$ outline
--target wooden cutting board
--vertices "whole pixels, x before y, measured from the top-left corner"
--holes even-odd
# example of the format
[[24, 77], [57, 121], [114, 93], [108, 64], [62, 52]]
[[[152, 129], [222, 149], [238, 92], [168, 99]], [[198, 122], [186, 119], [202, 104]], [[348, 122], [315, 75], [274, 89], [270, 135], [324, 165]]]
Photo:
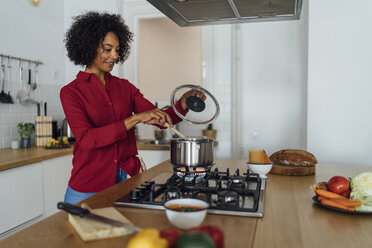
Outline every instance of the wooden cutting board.
[[290, 165], [292, 166], [287, 165], [273, 164], [272, 168], [270, 172], [272, 174], [284, 175], [289, 176], [298, 176], [311, 175], [315, 174], [315, 165], [307, 166], [302, 166]]
[[[102, 239], [121, 236], [126, 235], [133, 233], [133, 231], [125, 228], [126, 227], [118, 227], [107, 224], [86, 218], [81, 218], [78, 216], [69, 214], [68, 220], [72, 225], [83, 241], [88, 241]], [[86, 204], [82, 204], [82, 207], [89, 209], [92, 213], [113, 219], [119, 221], [126, 223], [133, 224], [129, 220], [113, 207], [97, 209], [91, 210]]]

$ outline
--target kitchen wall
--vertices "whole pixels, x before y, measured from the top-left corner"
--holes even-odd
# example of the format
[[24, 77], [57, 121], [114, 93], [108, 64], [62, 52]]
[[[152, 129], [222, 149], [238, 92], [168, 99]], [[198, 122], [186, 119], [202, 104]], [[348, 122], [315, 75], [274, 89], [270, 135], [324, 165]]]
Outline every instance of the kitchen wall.
[[182, 84], [191, 84], [202, 85], [202, 50], [201, 27], [182, 28], [166, 17], [161, 18], [155, 18], [141, 19], [139, 22], [139, 33], [135, 34], [139, 40], [139, 77], [138, 86], [146, 98], [153, 101], [169, 101], [173, 89]]
[[[154, 103], [158, 103], [158, 107], [170, 106], [170, 97], [173, 89], [183, 84], [187, 84], [202, 85], [202, 28], [198, 27], [182, 28], [166, 17], [160, 17], [156, 18], [143, 18], [138, 20], [138, 30], [135, 34], [135, 37], [138, 41], [138, 52], [133, 54], [133, 56], [138, 56], [138, 82], [134, 82], [144, 95], [148, 99]], [[154, 130], [158, 130], [158, 128], [150, 125], [137, 125], [138, 130], [138, 134], [141, 139], [154, 139]], [[203, 127], [182, 123], [182, 127], [186, 135], [200, 136]], [[166, 129], [165, 139], [171, 139], [172, 133]]]
[[309, 42], [308, 46], [309, 54], [308, 79], [308, 115], [307, 148], [315, 153], [319, 160], [323, 162], [346, 164], [372, 165], [372, 158], [371, 154], [372, 148], [372, 100], [371, 96], [372, 88], [371, 66], [372, 50], [372, 24], [370, 17], [372, 10], [372, 2], [368, 0], [362, 0], [355, 2], [344, 0], [329, 0], [327, 1], [309, 1]]
[[217, 131], [218, 146], [215, 147], [215, 158], [231, 158], [233, 149], [232, 136], [232, 126], [234, 122], [232, 119], [233, 114], [236, 110], [233, 104], [232, 87], [235, 75], [234, 74], [235, 62], [233, 54], [234, 40], [233, 29], [234, 25], [214, 25], [203, 27], [203, 86], [211, 92], [219, 102], [220, 108], [220, 113], [217, 119], [213, 122], [213, 126]]
[[[8, 55], [41, 61], [44, 64], [39, 66], [39, 80], [36, 91], [31, 92], [31, 97], [39, 101], [44, 101], [48, 103], [48, 114], [52, 116], [54, 120], [61, 121], [64, 117], [59, 101], [59, 90], [64, 81], [65, 76], [64, 61], [63, 35], [64, 31], [64, 1], [54, 0], [43, 1], [39, 7], [34, 7], [30, 5], [28, 1], [0, 0], [0, 31], [1, 35], [0, 44], [0, 53]], [[18, 139], [16, 125], [20, 122], [33, 122], [37, 111], [35, 105], [29, 106], [23, 106], [16, 102], [15, 104], [8, 104], [0, 103], [0, 148], [10, 147], [10, 141]], [[11, 95], [15, 98], [16, 94], [21, 88], [26, 89], [26, 79], [21, 85], [19, 74], [19, 62], [11, 60], [12, 70], [6, 70], [6, 80], [5, 91], [7, 92], [9, 88], [9, 71], [11, 71]], [[23, 62], [22, 66], [27, 69], [29, 64]], [[2, 80], [3, 75], [0, 72]]]
[[236, 27], [238, 35], [237, 42], [239, 51], [235, 53], [238, 69], [235, 73], [239, 76], [234, 87], [238, 87], [239, 91], [235, 98], [241, 100], [234, 111], [239, 111], [241, 118], [236, 118], [241, 124], [239, 137], [235, 142], [240, 143], [242, 147], [236, 147], [238, 156], [248, 159], [248, 150], [264, 149], [269, 155], [278, 150], [291, 148], [298, 149], [306, 149], [307, 94], [307, 44], [308, 22], [308, 10], [307, 1], [304, 1], [300, 20], [293, 21], [269, 22], [242, 24]]

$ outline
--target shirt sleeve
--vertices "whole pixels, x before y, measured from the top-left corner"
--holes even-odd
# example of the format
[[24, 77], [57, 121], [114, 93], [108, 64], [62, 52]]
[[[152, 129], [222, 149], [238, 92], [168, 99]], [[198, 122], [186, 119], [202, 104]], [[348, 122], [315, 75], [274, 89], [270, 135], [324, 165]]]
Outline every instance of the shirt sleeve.
[[123, 121], [117, 121], [107, 125], [100, 127], [94, 127], [90, 121], [88, 115], [86, 114], [77, 94], [71, 89], [67, 87], [63, 87], [60, 93], [60, 97], [62, 105], [67, 121], [76, 140], [80, 146], [84, 150], [90, 150], [95, 149], [109, 145], [114, 143], [119, 140], [127, 137], [127, 132], [126, 127]]
[[[134, 98], [134, 106], [135, 104], [134, 111], [135, 113], [139, 113], [151, 110], [156, 108], [157, 107], [144, 97], [142, 93], [138, 89], [133, 86], [134, 88], [134, 94], [133, 92]], [[176, 124], [182, 121], [182, 120], [175, 112], [172, 107], [167, 108], [169, 109], [164, 110], [171, 118], [173, 122], [173, 124]], [[181, 102], [180, 100], [176, 102], [176, 107], [178, 111], [179, 112], [183, 115], [187, 114], [187, 110], [184, 110], [182, 106]], [[165, 127], [156, 125], [160, 128], [165, 129]]]

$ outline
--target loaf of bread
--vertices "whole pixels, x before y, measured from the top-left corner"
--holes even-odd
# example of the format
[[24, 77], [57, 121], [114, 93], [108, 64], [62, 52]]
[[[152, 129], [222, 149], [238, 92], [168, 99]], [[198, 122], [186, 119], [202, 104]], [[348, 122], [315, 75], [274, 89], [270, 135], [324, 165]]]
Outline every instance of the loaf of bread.
[[258, 164], [268, 164], [272, 163], [268, 156], [264, 150], [250, 150], [249, 153], [249, 163]]
[[270, 159], [274, 164], [289, 165], [312, 166], [316, 164], [317, 164], [317, 160], [314, 155], [308, 152], [303, 150], [291, 149], [284, 149], [286, 150], [281, 150], [274, 153], [270, 156]]

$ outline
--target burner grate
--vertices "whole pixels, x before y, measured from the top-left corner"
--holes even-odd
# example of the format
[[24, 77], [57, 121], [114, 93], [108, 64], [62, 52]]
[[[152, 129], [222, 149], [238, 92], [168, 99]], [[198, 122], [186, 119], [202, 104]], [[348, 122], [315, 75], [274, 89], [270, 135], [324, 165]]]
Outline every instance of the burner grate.
[[184, 175], [180, 176], [179, 171], [175, 169], [173, 174], [163, 183], [155, 183], [155, 181], [147, 181], [143, 184], [130, 192], [131, 193], [116, 201], [115, 205], [133, 206], [138, 207], [162, 209], [165, 202], [172, 199], [181, 198], [196, 198], [205, 201], [209, 204], [208, 212], [213, 213], [223, 213], [237, 215], [248, 215], [246, 213], [254, 213], [260, 211], [260, 216], [262, 216], [263, 208], [260, 204], [262, 191], [261, 187], [262, 181], [258, 174], [250, 173], [248, 170], [241, 174], [238, 168], [233, 175], [228, 168], [226, 171], [219, 171], [218, 168], [211, 170], [211, 165], [202, 177], [197, 174], [188, 173], [187, 169]]

